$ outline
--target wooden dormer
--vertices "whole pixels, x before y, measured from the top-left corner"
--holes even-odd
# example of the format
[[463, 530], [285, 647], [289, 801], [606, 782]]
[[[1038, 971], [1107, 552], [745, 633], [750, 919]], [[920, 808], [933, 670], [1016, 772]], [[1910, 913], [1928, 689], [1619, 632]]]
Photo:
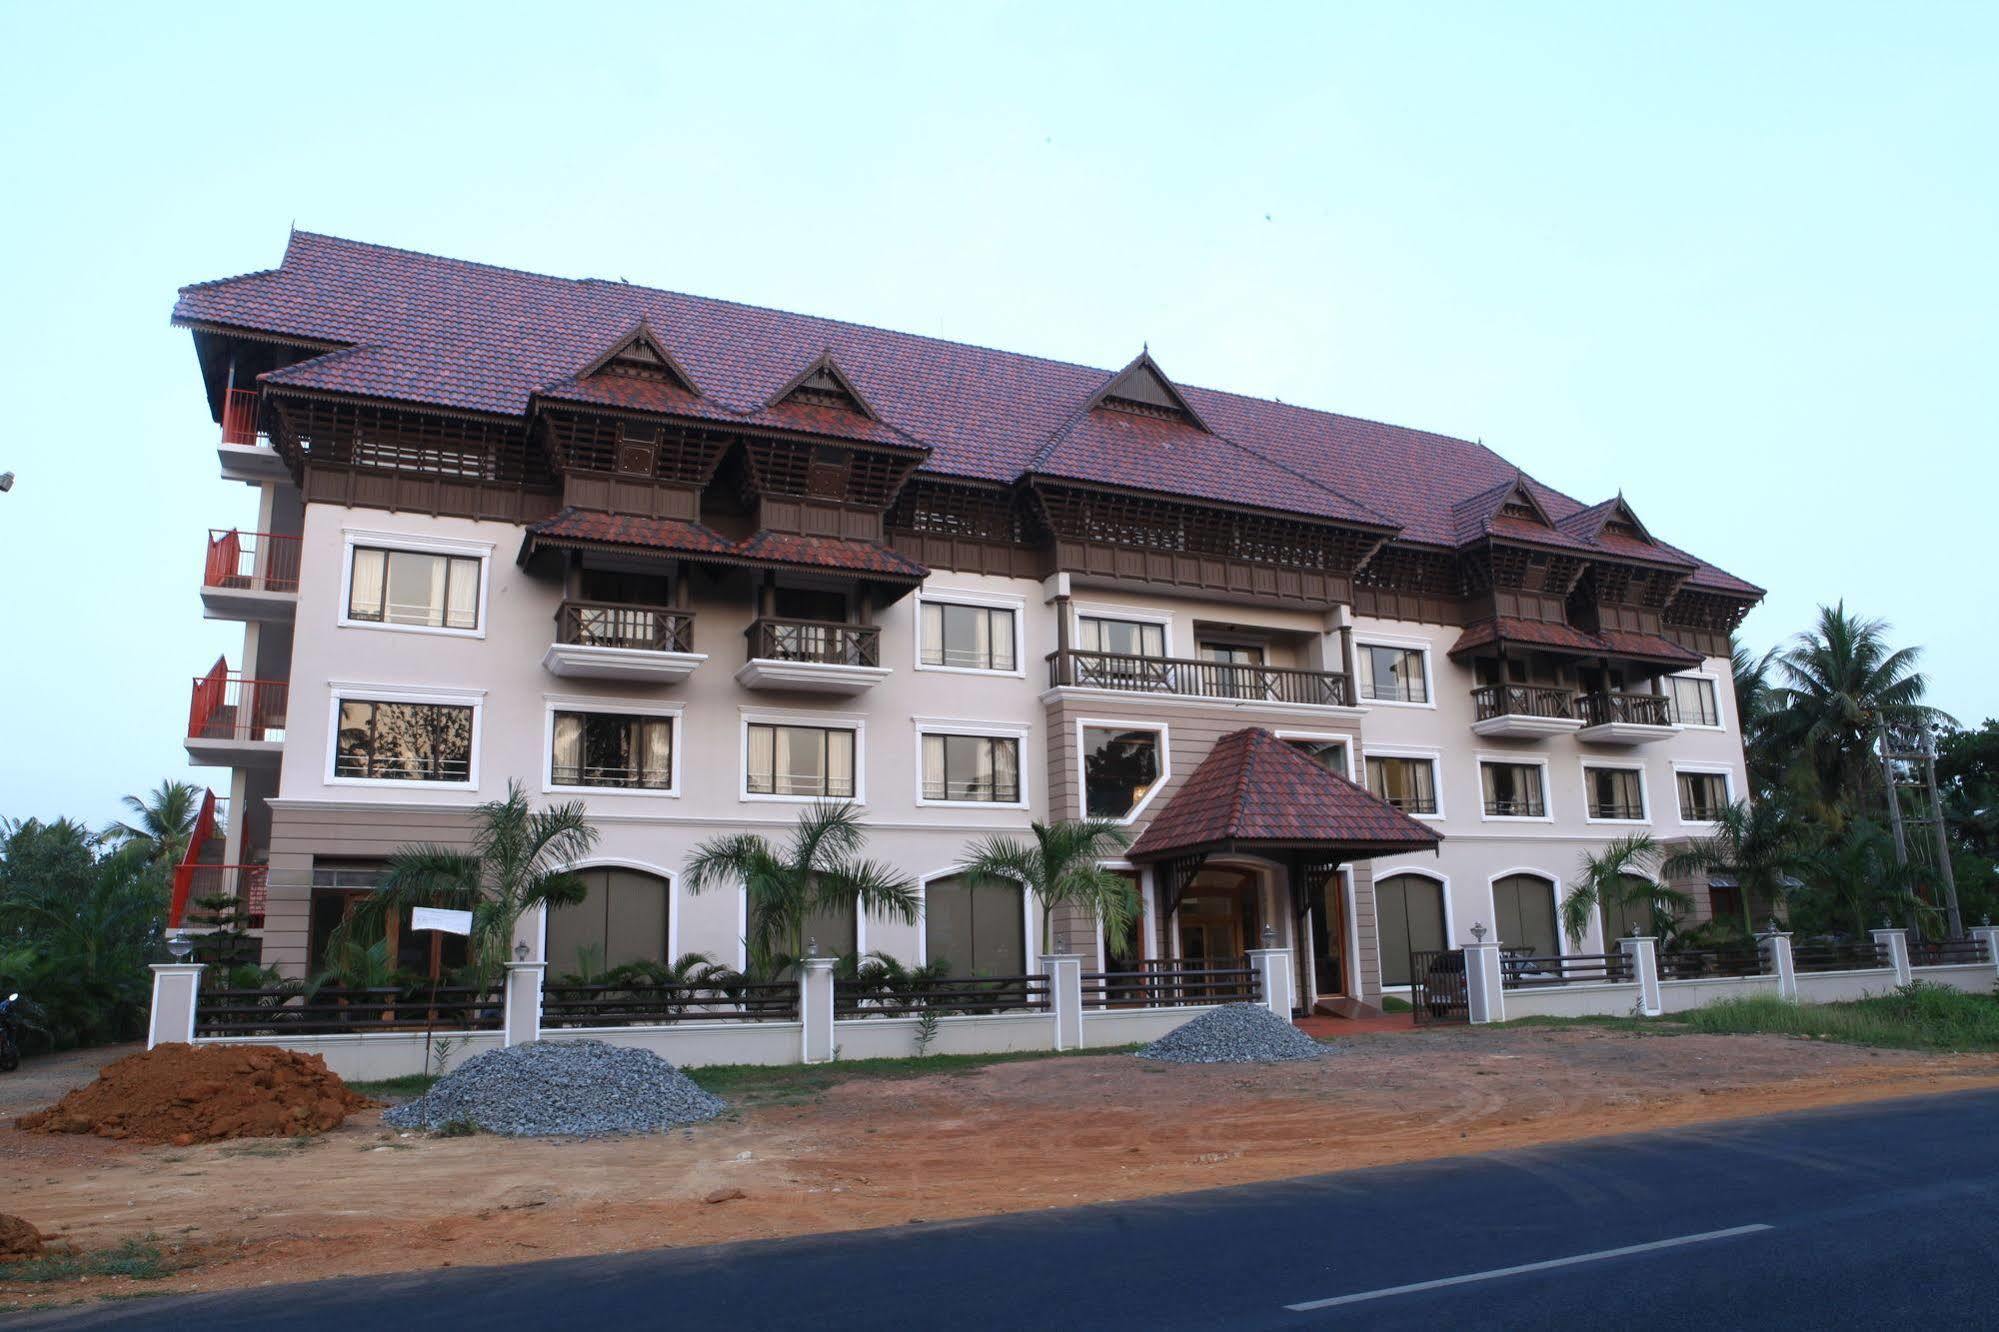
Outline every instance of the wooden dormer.
[[1206, 433], [1213, 433], [1146, 350], [1111, 378], [1089, 401], [1085, 410], [1106, 410], [1180, 422]]

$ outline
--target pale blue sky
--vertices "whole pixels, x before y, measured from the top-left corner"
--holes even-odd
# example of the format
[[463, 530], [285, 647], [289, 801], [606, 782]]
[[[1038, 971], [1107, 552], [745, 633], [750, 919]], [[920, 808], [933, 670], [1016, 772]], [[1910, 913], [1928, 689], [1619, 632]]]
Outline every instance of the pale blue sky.
[[0, 459], [20, 480], [0, 501], [0, 699], [0, 813], [110, 817], [119, 794], [189, 773], [181, 745], [190, 677], [241, 645], [238, 626], [202, 622], [196, 590], [205, 529], [253, 521], [251, 492], [221, 482], [189, 337], [166, 326], [177, 285], [276, 264], [289, 225], [559, 274], [615, 277], [1115, 367], [1146, 343], [1175, 378], [1483, 439], [1545, 482], [1590, 501], [1622, 488], [1649, 526], [1772, 592], [1743, 635], [1765, 647], [1841, 596], [1927, 648], [1938, 702], [1969, 721], [1999, 711], [1992, 507], [1999, 284], [1993, 6], [1321, 5], [303, 6], [67, 6], [0, 2], [0, 370], [12, 409]]

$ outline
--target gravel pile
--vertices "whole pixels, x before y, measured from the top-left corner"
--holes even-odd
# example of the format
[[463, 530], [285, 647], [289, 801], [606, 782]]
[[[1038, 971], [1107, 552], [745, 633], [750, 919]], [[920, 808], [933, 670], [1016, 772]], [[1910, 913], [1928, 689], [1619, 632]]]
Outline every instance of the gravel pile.
[[1220, 1007], [1198, 1017], [1136, 1052], [1137, 1057], [1180, 1063], [1239, 1063], [1307, 1060], [1323, 1056], [1328, 1050], [1310, 1037], [1260, 1004], [1238, 1003]]
[[490, 1132], [516, 1136], [595, 1136], [656, 1131], [710, 1119], [727, 1109], [725, 1102], [701, 1089], [672, 1065], [648, 1051], [616, 1047], [594, 1040], [539, 1041], [481, 1053], [440, 1079], [425, 1096], [385, 1111], [383, 1122], [399, 1128], [433, 1129], [466, 1122]]

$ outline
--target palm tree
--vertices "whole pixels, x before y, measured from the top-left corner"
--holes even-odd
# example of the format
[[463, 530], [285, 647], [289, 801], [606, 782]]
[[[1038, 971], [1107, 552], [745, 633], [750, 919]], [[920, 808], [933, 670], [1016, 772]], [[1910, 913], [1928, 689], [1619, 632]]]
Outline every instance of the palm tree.
[[1786, 683], [1781, 692], [1780, 739], [1800, 748], [1835, 825], [1861, 812], [1869, 789], [1879, 787], [1878, 765], [1870, 750], [1881, 728], [1920, 728], [1951, 719], [1922, 702], [1928, 678], [1917, 669], [1921, 648], [1890, 649], [1885, 642], [1886, 621], [1849, 616], [1842, 604], [1821, 608], [1817, 627], [1799, 635], [1777, 661]]
[[1914, 889], [1923, 878], [1919, 867], [1899, 862], [1891, 836], [1880, 824], [1863, 818], [1850, 823], [1839, 838], [1820, 847], [1812, 857], [1809, 878], [1812, 887], [1829, 898], [1827, 915], [1851, 925], [1855, 939], [1865, 939], [1874, 924], [1885, 924], [1890, 917], [1906, 920], [1915, 915], [1936, 915], [1936, 909], [1921, 902]]
[[534, 810], [521, 783], [510, 780], [505, 798], [476, 807], [474, 844], [471, 851], [431, 844], [404, 846], [392, 854], [378, 890], [365, 895], [330, 938], [336, 949], [349, 937], [372, 941], [382, 936], [389, 917], [420, 905], [472, 912], [471, 960], [480, 978], [490, 981], [509, 957], [517, 921], [530, 910], [581, 903], [587, 891], [583, 880], [568, 868], [588, 855], [598, 836], [580, 801]]
[[911, 925], [919, 919], [922, 901], [914, 881], [897, 870], [861, 855], [867, 839], [853, 804], [820, 802], [801, 813], [789, 841], [780, 849], [759, 835], [747, 833], [713, 839], [697, 846], [684, 867], [689, 888], [695, 895], [714, 888], [742, 888], [747, 892], [747, 952], [752, 975], [776, 979], [806, 954], [808, 919], [817, 913], [854, 909]]
[[141, 845], [147, 848], [147, 859], [155, 863], [178, 865], [184, 857], [199, 814], [203, 792], [199, 786], [166, 779], [146, 796], [125, 795], [122, 802], [134, 814], [134, 821], [111, 824], [102, 835], [113, 846]]
[[1672, 880], [1718, 871], [1735, 874], [1739, 886], [1746, 932], [1752, 936], [1756, 933], [1755, 909], [1758, 901], [1774, 906], [1811, 866], [1811, 846], [1786, 802], [1766, 799], [1753, 805], [1737, 801], [1718, 811], [1713, 834], [1693, 840], [1665, 859], [1660, 872]]
[[1770, 678], [1778, 660], [1778, 649], [1771, 649], [1759, 657], [1739, 645], [1731, 653], [1731, 670], [1736, 712], [1748, 769], [1750, 792], [1755, 799], [1767, 798], [1781, 782], [1788, 759], [1778, 731], [1782, 719], [1782, 694]]
[[[1595, 853], [1584, 851], [1576, 881], [1561, 903], [1562, 925], [1572, 947], [1578, 946], [1600, 904], [1643, 905], [1648, 908], [1654, 937], [1661, 937], [1663, 924], [1673, 921], [1692, 906], [1685, 894], [1653, 882], [1648, 873], [1659, 856], [1659, 847], [1650, 835], [1641, 833], [1614, 840]], [[1605, 937], [1606, 952], [1615, 947], [1615, 940]]]
[[1055, 907], [1067, 903], [1099, 921], [1108, 940], [1126, 937], [1141, 907], [1129, 880], [1099, 864], [1129, 845], [1130, 834], [1116, 822], [1102, 818], [1031, 824], [1032, 845], [997, 835], [971, 845], [962, 873], [973, 880], [995, 880], [1024, 887], [1041, 903], [1042, 952], [1052, 952], [1052, 918]]

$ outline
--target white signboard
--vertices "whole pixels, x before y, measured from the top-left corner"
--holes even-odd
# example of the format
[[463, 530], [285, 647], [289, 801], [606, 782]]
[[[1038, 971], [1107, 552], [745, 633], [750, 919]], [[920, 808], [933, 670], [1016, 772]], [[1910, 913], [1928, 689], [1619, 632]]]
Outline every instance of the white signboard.
[[412, 909], [412, 930], [433, 930], [469, 936], [472, 926], [472, 915], [470, 911], [416, 907]]

